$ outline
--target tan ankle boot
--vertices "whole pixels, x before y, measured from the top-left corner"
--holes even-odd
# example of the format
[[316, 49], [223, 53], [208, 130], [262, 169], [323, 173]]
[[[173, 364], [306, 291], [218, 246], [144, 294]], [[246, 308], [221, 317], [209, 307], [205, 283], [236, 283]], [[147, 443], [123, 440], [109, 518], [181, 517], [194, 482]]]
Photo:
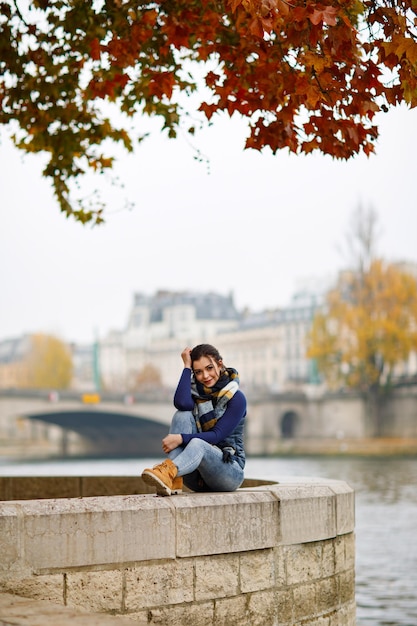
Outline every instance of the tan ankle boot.
[[176, 476], [173, 481], [172, 486], [172, 494], [178, 494], [182, 493], [183, 487], [183, 478], [178, 476]]
[[177, 474], [178, 470], [174, 463], [169, 458], [163, 462], [155, 466], [151, 469], [145, 469], [142, 473], [142, 477], [143, 481], [153, 487], [155, 487], [158, 495], [171, 495], [174, 487], [173, 484]]

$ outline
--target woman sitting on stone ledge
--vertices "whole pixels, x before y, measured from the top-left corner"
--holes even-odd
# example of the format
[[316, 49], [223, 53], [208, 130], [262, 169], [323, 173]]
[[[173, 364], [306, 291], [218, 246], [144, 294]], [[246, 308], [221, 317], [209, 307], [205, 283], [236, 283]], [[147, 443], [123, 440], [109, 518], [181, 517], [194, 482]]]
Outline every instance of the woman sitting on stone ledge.
[[163, 451], [168, 455], [168, 459], [150, 469], [145, 469], [142, 474], [143, 481], [154, 487], [159, 495], [170, 495], [181, 491], [183, 480], [186, 486], [193, 491], [234, 491], [242, 484], [244, 477], [245, 455], [243, 440], [243, 430], [246, 413], [246, 399], [239, 387], [238, 372], [232, 368], [226, 368], [217, 349], [208, 344], [202, 344], [191, 349], [186, 347], [181, 354], [184, 366], [174, 397], [174, 405], [177, 410], [173, 417], [169, 433], [162, 441]]

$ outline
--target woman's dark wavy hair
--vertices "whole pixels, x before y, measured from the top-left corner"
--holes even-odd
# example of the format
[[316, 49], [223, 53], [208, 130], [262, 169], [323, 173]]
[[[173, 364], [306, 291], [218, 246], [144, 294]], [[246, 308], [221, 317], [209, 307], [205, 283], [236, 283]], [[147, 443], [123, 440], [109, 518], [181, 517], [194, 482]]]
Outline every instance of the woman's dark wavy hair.
[[213, 346], [209, 344], [199, 344], [192, 349], [190, 353], [192, 363], [193, 363], [203, 357], [211, 357], [218, 362], [223, 360], [217, 349]]

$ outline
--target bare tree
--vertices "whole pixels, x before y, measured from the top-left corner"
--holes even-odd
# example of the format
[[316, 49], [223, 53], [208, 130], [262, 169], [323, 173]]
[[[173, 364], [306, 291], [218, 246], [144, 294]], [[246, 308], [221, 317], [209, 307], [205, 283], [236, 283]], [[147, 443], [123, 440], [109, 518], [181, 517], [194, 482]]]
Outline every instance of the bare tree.
[[377, 255], [377, 245], [380, 234], [378, 223], [378, 212], [371, 206], [365, 208], [360, 204], [352, 214], [348, 230], [346, 236], [346, 243], [349, 267], [361, 277], [368, 272]]

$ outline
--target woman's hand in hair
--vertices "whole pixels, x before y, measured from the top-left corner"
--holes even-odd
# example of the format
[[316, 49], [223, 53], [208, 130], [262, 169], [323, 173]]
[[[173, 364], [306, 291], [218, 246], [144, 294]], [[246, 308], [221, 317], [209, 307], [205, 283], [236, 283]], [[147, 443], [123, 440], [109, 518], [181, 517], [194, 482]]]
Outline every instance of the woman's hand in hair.
[[182, 351], [181, 355], [184, 365], [184, 367], [190, 368], [191, 370], [192, 366], [191, 355], [191, 350], [188, 346]]
[[164, 452], [167, 453], [171, 451], [180, 446], [183, 442], [183, 440], [181, 434], [168, 434], [162, 441], [162, 447]]

